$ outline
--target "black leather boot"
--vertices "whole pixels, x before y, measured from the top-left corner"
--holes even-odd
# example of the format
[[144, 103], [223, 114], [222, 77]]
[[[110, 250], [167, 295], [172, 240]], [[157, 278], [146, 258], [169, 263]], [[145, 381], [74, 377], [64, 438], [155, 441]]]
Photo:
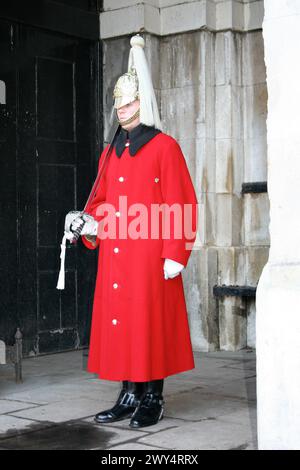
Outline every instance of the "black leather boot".
[[164, 402], [162, 394], [164, 381], [163, 379], [147, 382], [146, 390], [140, 401], [140, 403], [132, 416], [129, 426], [135, 428], [150, 426], [155, 424], [163, 418], [163, 414], [164, 408], [163, 409]]
[[113, 422], [125, 419], [131, 417], [139, 403], [140, 399], [143, 394], [144, 390], [143, 382], [135, 382], [123, 381], [123, 385], [120, 393], [116, 403], [112, 408], [98, 413], [94, 418], [95, 422], [100, 424]]

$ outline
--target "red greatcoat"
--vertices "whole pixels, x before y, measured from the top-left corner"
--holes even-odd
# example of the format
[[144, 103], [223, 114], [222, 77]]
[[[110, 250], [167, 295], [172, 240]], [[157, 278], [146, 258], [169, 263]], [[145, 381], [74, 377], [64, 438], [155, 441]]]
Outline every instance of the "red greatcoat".
[[[163, 271], [164, 259], [169, 258], [186, 266], [196, 237], [197, 211], [197, 199], [188, 169], [180, 147], [176, 140], [170, 136], [161, 132], [140, 148], [133, 157], [129, 152], [129, 148], [125, 147], [121, 157], [117, 157], [115, 147], [110, 156], [106, 170], [89, 211], [99, 221], [103, 221], [108, 212], [99, 213], [102, 204], [111, 204], [114, 208], [114, 219], [116, 231], [105, 238], [100, 236], [94, 245], [83, 236], [82, 241], [90, 250], [99, 247], [98, 268], [95, 291], [88, 363], [88, 371], [95, 373], [102, 379], [117, 381], [127, 380], [137, 382], [156, 380], [195, 368], [191, 342], [181, 273], [174, 278], [165, 280]], [[170, 232], [168, 236], [162, 236], [162, 227], [158, 231], [158, 236], [151, 238], [150, 224], [151, 204], [178, 204], [182, 209], [182, 222], [184, 218], [183, 206], [189, 203], [192, 215], [187, 217], [192, 223], [188, 239], [184, 231], [179, 239], [175, 234], [175, 223], [171, 216]], [[148, 224], [147, 238], [138, 238], [136, 234], [141, 228], [140, 210], [132, 204], [142, 205], [149, 213], [144, 219]], [[106, 146], [100, 157], [99, 168], [108, 149]], [[130, 236], [129, 229], [130, 224], [135, 224], [134, 236]], [[127, 207], [120, 205], [120, 195], [126, 199]], [[121, 224], [127, 230], [120, 236]], [[108, 228], [103, 226], [103, 233]]]

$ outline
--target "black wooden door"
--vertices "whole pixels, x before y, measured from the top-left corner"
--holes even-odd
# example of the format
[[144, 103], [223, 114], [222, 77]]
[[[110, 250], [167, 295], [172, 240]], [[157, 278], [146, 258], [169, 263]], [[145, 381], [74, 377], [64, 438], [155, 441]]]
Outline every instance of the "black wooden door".
[[79, 242], [77, 247], [68, 247], [66, 255], [66, 290], [56, 291], [60, 249], [65, 214], [70, 210], [83, 208], [94, 176], [100, 147], [98, 137], [99, 69], [98, 65], [99, 43], [50, 32], [27, 26], [0, 20], [0, 49], [1, 55], [0, 78], [5, 84], [6, 92], [5, 103], [0, 104], [1, 194], [0, 234], [1, 238], [0, 336], [11, 342], [15, 330], [18, 325], [23, 333], [25, 354], [38, 354], [77, 348], [87, 343], [88, 339], [95, 271], [95, 253], [87, 251]]

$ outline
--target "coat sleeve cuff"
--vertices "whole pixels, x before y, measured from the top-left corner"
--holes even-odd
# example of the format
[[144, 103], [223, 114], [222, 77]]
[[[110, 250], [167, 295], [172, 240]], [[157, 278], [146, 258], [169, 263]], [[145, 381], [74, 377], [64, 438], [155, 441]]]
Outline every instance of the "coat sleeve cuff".
[[95, 242], [93, 242], [87, 239], [86, 236], [82, 236], [81, 239], [83, 243], [87, 248], [92, 250], [97, 248], [99, 245], [99, 238], [97, 237], [95, 238]]
[[169, 259], [176, 261], [186, 267], [187, 264], [191, 253], [191, 250], [187, 250], [179, 252], [175, 248], [169, 247], [164, 247], [162, 251], [161, 256], [162, 258]]

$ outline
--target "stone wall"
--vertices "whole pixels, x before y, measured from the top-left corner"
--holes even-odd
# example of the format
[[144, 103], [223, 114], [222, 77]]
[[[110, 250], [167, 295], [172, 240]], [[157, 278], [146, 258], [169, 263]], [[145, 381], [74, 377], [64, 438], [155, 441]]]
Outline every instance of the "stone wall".
[[[196, 30], [177, 34], [159, 36], [146, 32], [142, 33], [146, 43], [145, 51], [151, 68], [153, 81], [159, 103], [164, 131], [178, 140], [185, 156], [197, 193], [199, 205], [199, 236], [184, 276], [185, 291], [194, 350], [212, 351], [217, 349], [234, 350], [248, 346], [255, 347], [255, 301], [234, 297], [214, 298], [213, 285], [245, 285], [256, 286], [263, 267], [268, 258], [269, 236], [268, 232], [269, 216], [269, 203], [267, 193], [241, 195], [242, 183], [263, 181], [267, 180], [266, 135], [266, 110], [267, 96], [262, 32], [257, 30], [247, 32], [230, 30], [222, 31]], [[126, 71], [131, 34], [104, 40], [104, 92], [105, 138], [107, 139], [109, 124], [108, 118], [112, 107], [112, 91], [117, 77]]]

